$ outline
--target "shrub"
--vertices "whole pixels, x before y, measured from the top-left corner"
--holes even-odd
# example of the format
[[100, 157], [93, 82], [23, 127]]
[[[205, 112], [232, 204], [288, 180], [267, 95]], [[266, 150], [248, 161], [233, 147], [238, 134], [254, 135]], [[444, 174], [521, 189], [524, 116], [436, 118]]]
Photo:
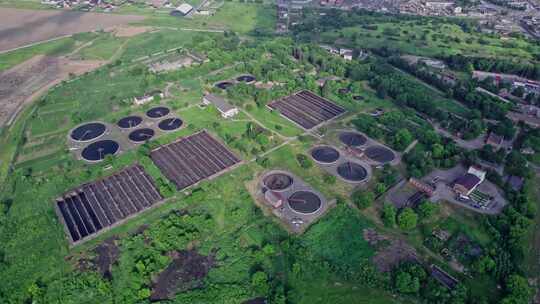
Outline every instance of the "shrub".
[[375, 198], [375, 196], [372, 192], [368, 191], [362, 192], [364, 191], [356, 191], [352, 196], [352, 200], [353, 202], [358, 208], [363, 209], [367, 208], [371, 206]]
[[396, 217], [397, 211], [394, 205], [390, 203], [386, 203], [383, 208], [382, 215], [382, 219], [385, 226], [390, 227], [394, 227], [396, 223]]
[[305, 169], [311, 168], [313, 165], [312, 161], [304, 154], [298, 154], [297, 153], [296, 158], [300, 166]]
[[336, 177], [333, 175], [329, 174], [325, 174], [323, 177], [323, 180], [326, 184], [331, 185], [332, 185], [336, 183]]
[[411, 207], [407, 207], [399, 214], [397, 219], [399, 227], [404, 230], [411, 230], [415, 228], [417, 224], [418, 218], [418, 216]]

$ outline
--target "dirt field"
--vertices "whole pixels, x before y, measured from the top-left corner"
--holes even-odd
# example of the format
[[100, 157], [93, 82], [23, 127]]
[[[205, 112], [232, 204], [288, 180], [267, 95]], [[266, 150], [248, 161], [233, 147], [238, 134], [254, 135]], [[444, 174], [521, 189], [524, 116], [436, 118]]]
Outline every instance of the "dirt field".
[[203, 256], [199, 254], [194, 250], [189, 250], [170, 253], [174, 261], [155, 279], [155, 283], [153, 287], [151, 298], [152, 301], [168, 299], [172, 298], [175, 293], [184, 291], [200, 287], [204, 278], [215, 263], [213, 256]]
[[115, 242], [116, 239], [114, 237], [108, 239], [101, 244], [96, 247], [95, 250], [97, 256], [94, 261], [96, 265], [99, 272], [104, 278], [108, 279], [112, 279], [111, 273], [112, 267], [118, 259], [120, 254], [120, 251]]
[[0, 8], [0, 52], [63, 36], [71, 35], [77, 33], [109, 28], [127, 24], [131, 22], [143, 20], [145, 18], [140, 16], [120, 15], [115, 15], [55, 10], [28, 10], [5, 8]]
[[153, 29], [152, 27], [142, 26], [121, 26], [120, 27], [116, 27], [113, 31], [116, 37], [131, 37], [144, 33], [154, 30]]
[[364, 239], [369, 242], [369, 244], [377, 249], [376, 255], [373, 257], [373, 261], [377, 269], [382, 272], [389, 272], [397, 265], [405, 261], [412, 261], [417, 260], [417, 254], [415, 249], [402, 240], [392, 238], [377, 232], [373, 229], [365, 229], [363, 232]]
[[75, 61], [60, 57], [55, 57], [39, 55], [4, 72], [0, 73], [0, 127], [6, 125], [10, 125], [17, 113], [22, 109], [23, 105], [53, 86], [68, 78], [70, 74], [79, 75], [92, 70], [104, 63], [100, 61]]

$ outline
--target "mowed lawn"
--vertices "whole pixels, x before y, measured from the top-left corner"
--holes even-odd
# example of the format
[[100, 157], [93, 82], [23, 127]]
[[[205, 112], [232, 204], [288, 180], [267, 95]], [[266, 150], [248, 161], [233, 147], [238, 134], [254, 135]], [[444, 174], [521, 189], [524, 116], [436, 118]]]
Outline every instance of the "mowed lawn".
[[241, 33], [247, 33], [255, 29], [274, 29], [275, 19], [275, 9], [268, 5], [249, 3], [245, 3], [225, 2], [225, 4], [219, 9], [215, 15], [208, 20], [208, 24], [213, 24], [226, 26], [229, 29]]
[[[275, 27], [276, 14], [273, 6], [264, 4], [252, 3], [225, 2], [222, 6], [218, 8], [213, 16], [193, 16], [193, 18], [174, 17], [161, 13], [151, 13], [145, 10], [144, 13], [149, 17], [138, 24], [141, 24], [168, 27], [173, 27], [181, 29], [213, 29], [234, 31], [243, 34], [249, 33], [256, 29], [267, 31], [273, 31]], [[130, 9], [124, 12], [132, 12]]]

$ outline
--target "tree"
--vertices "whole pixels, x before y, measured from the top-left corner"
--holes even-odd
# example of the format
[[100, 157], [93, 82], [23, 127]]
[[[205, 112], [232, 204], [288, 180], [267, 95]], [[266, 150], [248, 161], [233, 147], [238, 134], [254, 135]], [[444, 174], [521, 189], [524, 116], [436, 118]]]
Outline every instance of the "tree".
[[418, 278], [413, 276], [407, 272], [401, 271], [396, 275], [396, 287], [399, 292], [404, 293], [415, 293], [419, 291], [420, 286], [420, 282]]
[[394, 227], [396, 223], [396, 217], [397, 211], [394, 205], [390, 203], [386, 203], [383, 208], [382, 215], [382, 219], [385, 226], [390, 227]]
[[438, 159], [443, 158], [444, 156], [444, 151], [445, 153], [444, 147], [440, 144], [437, 143], [433, 145], [431, 151], [432, 149], [432, 154], [433, 158]]
[[381, 195], [382, 194], [386, 191], [387, 187], [386, 187], [385, 183], [377, 183], [375, 187], [375, 191], [377, 195]]
[[520, 153], [517, 151], [513, 151], [507, 156], [505, 171], [509, 174], [520, 176], [528, 176], [529, 174], [530, 169], [528, 167], [527, 161], [525, 157]]
[[258, 271], [252, 275], [251, 280], [252, 286], [255, 292], [260, 295], [265, 295], [268, 293], [269, 289], [268, 278], [266, 273], [261, 271]]
[[400, 150], [404, 150], [413, 140], [413, 137], [409, 130], [405, 129], [401, 129], [395, 134], [394, 141], [396, 149]]
[[416, 214], [412, 208], [408, 207], [405, 207], [398, 216], [397, 221], [400, 228], [404, 230], [411, 230], [415, 228], [417, 224], [418, 218], [417, 214]]
[[500, 303], [507, 304], [525, 304], [530, 303], [533, 294], [533, 290], [530, 286], [526, 278], [519, 275], [511, 275], [506, 282], [506, 290], [507, 294]]
[[372, 192], [368, 191], [357, 191], [353, 193], [352, 198], [353, 203], [359, 208], [361, 209], [365, 209], [371, 206], [375, 198], [375, 196]]
[[477, 260], [473, 265], [473, 267], [474, 271], [480, 274], [483, 274], [491, 272], [495, 267], [495, 262], [489, 255], [485, 255]]
[[418, 206], [417, 210], [418, 216], [419, 216], [421, 220], [428, 220], [432, 218], [439, 210], [439, 205], [435, 203], [433, 203], [427, 200], [425, 200]]

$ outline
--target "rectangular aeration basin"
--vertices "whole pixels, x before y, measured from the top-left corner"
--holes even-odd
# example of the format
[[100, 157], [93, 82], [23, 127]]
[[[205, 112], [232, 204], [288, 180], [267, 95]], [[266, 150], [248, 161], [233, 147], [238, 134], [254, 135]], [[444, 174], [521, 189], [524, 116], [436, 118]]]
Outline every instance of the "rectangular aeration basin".
[[76, 243], [97, 234], [106, 227], [113, 226], [123, 220], [153, 206], [159, 201], [163, 199], [150, 176], [146, 174], [140, 165], [136, 165], [127, 168], [113, 175], [81, 186], [66, 193], [56, 200], [56, 210], [72, 243]]
[[218, 174], [240, 162], [240, 159], [235, 155], [226, 147], [213, 137], [207, 131], [202, 131], [197, 133], [156, 149], [151, 152], [151, 159], [167, 178], [175, 184], [178, 190], [180, 190], [197, 183], [202, 180]]
[[272, 109], [279, 111], [284, 116], [305, 129], [311, 129], [324, 122], [332, 119], [346, 112], [346, 110], [342, 107], [337, 105], [329, 100], [319, 96], [307, 90], [304, 90], [271, 102], [268, 106]]

